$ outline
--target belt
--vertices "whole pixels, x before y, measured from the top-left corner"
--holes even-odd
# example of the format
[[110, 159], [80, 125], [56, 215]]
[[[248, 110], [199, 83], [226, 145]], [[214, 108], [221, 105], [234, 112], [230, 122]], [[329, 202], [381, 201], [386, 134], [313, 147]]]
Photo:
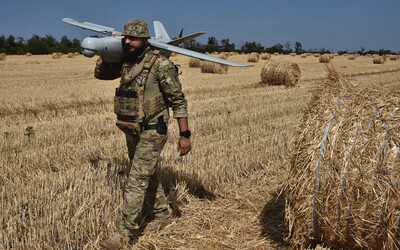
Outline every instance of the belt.
[[143, 130], [156, 130], [157, 128], [157, 124], [146, 124], [148, 125], [144, 125], [142, 126]]

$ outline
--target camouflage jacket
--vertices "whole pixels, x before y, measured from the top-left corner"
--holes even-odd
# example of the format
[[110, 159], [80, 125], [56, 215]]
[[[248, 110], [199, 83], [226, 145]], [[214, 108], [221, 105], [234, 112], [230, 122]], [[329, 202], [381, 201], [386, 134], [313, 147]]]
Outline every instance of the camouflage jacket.
[[[174, 118], [188, 117], [187, 104], [178, 76], [175, 66], [171, 61], [160, 53], [150, 69], [145, 85], [144, 96], [144, 101], [148, 100], [161, 92], [164, 98], [166, 106], [172, 108]], [[154, 50], [153, 48], [149, 47], [142, 56], [139, 57], [135, 60], [122, 63], [107, 63], [102, 61], [100, 57], [97, 63], [94, 71], [94, 75], [97, 79], [106, 80], [112, 80], [121, 77], [121, 85], [123, 81], [124, 75], [135, 70], [135, 67], [143, 67], [143, 61], [147, 54]], [[166, 122], [169, 118], [168, 109], [165, 109], [148, 122], [154, 124], [159, 116], [163, 115]]]

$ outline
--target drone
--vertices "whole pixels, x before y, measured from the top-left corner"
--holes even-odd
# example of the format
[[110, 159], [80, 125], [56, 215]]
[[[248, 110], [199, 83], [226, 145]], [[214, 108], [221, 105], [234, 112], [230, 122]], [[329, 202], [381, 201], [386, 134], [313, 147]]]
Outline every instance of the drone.
[[[121, 36], [122, 32], [117, 31], [113, 28], [88, 22], [80, 22], [70, 18], [63, 18], [62, 21], [68, 24], [84, 29], [93, 31], [105, 35], [102, 37], [97, 37], [93, 36], [87, 37], [81, 42], [81, 53], [88, 58], [98, 55], [102, 57], [104, 61], [112, 63], [122, 62], [124, 57], [124, 47], [123, 40], [124, 36]], [[150, 37], [148, 41], [150, 45], [164, 52], [164, 54], [169, 56], [172, 52], [192, 57], [225, 65], [237, 67], [242, 67], [251, 66], [214, 57], [209, 55], [179, 47], [180, 44], [193, 39], [206, 33], [204, 32], [197, 32], [193, 34], [182, 37], [182, 30], [179, 38], [172, 40], [163, 25], [160, 21], [153, 21], [155, 34], [155, 37]]]

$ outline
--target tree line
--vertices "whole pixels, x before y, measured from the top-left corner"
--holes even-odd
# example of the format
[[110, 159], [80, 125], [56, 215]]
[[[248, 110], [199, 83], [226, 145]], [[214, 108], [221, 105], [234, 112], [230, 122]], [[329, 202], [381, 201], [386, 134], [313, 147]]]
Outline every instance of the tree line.
[[[299, 54], [307, 52], [308, 53], [319, 53], [323, 54], [328, 53], [333, 53], [333, 51], [324, 48], [316, 49], [303, 49], [302, 43], [298, 41], [292, 43], [288, 41], [283, 44], [280, 43], [267, 47], [258, 42], [252, 41], [248, 41], [241, 43], [238, 47], [227, 38], [219, 41], [218, 39], [212, 36], [208, 38], [207, 43], [203, 44], [195, 39], [186, 42], [181, 45], [184, 48], [204, 53], [225, 52], [230, 52], [249, 53], [253, 52], [264, 53], [264, 52], [286, 54], [294, 53]], [[15, 37], [11, 35], [7, 37], [0, 35], [0, 53], [23, 55], [27, 53], [36, 54], [49, 54], [57, 52], [65, 53], [76, 52], [80, 52], [80, 41], [77, 39], [70, 40], [67, 36], [64, 36], [59, 40], [49, 34], [43, 37], [35, 35], [26, 40], [21, 37]], [[343, 50], [336, 52], [339, 54], [351, 53], [366, 54], [396, 54], [390, 50], [383, 49], [367, 51], [365, 47], [361, 47], [359, 51], [353, 51]]]
[[21, 37], [15, 37], [11, 35], [6, 38], [3, 34], [0, 38], [0, 53], [12, 54], [21, 55], [29, 53], [34, 54], [49, 54], [57, 52], [67, 53], [80, 51], [80, 41], [77, 39], [70, 40], [67, 36], [63, 36], [59, 41], [54, 37], [50, 35], [47, 35], [43, 37], [37, 35], [33, 35], [32, 37], [27, 40]]

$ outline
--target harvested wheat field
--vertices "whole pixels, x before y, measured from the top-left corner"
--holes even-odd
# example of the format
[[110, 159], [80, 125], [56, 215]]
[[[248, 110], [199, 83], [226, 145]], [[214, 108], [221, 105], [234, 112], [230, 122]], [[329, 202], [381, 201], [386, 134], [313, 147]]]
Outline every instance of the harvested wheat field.
[[[189, 67], [189, 57], [178, 55], [171, 58], [180, 68], [180, 77], [189, 105], [193, 150], [187, 157], [180, 157], [176, 149], [178, 130], [176, 122], [171, 119], [168, 141], [162, 154], [161, 170], [176, 219], [173, 223], [157, 234], [143, 235], [131, 249], [290, 249], [301, 240], [301, 236], [289, 239], [289, 228], [285, 220], [286, 184], [288, 180], [299, 128], [315, 90], [326, 79], [325, 66], [317, 57], [302, 58], [298, 56], [272, 55], [271, 60], [297, 63], [301, 71], [301, 79], [296, 86], [289, 88], [283, 85], [272, 86], [259, 84], [264, 61], [252, 63], [253, 67], [229, 69], [226, 74], [201, 73], [201, 68]], [[0, 177], [0, 231], [0, 249], [99, 249], [98, 242], [114, 232], [118, 210], [122, 203], [123, 170], [128, 162], [124, 134], [117, 129], [113, 112], [113, 93], [119, 81], [99, 81], [92, 76], [96, 58], [89, 59], [82, 56], [71, 58], [64, 56], [55, 61], [51, 55], [14, 56], [8, 54], [7, 61], [0, 61], [0, 163], [2, 170]], [[371, 58], [362, 56], [353, 61], [344, 56], [336, 56], [330, 63], [351, 82], [359, 87], [377, 88], [391, 90], [400, 88], [400, 61], [390, 59], [383, 64], [374, 64]], [[231, 55], [228, 60], [247, 63], [247, 55]], [[351, 146], [350, 141], [341, 145]], [[398, 194], [399, 189], [390, 189]], [[308, 191], [313, 191], [311, 184]]]

